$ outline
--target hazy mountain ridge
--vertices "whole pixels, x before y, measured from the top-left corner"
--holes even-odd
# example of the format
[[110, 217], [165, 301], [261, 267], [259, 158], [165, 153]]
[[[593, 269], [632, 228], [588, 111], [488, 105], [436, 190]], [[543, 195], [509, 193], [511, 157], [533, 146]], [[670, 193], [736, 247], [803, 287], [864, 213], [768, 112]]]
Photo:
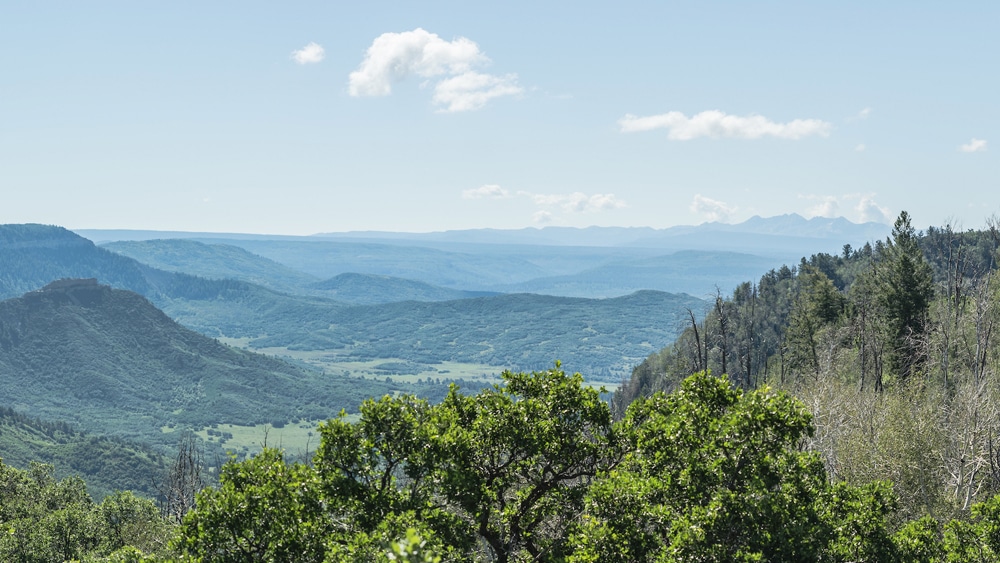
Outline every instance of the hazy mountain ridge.
[[280, 292], [316, 297], [323, 297], [350, 304], [374, 304], [405, 300], [438, 301], [484, 296], [490, 292], [472, 292], [436, 286], [423, 282], [383, 275], [348, 272], [323, 280], [237, 246], [226, 244], [202, 242], [190, 239], [154, 239], [141, 241], [123, 241], [107, 243], [99, 247], [131, 258], [154, 268], [170, 272], [187, 274], [215, 280], [238, 280]]
[[613, 262], [575, 274], [535, 279], [508, 287], [509, 291], [515, 291], [579, 297], [614, 297], [646, 289], [687, 294], [705, 299], [714, 293], [715, 287], [725, 291], [739, 284], [747, 278], [769, 270], [775, 266], [773, 259], [744, 253], [709, 251], [679, 251], [672, 254]]
[[303, 287], [318, 282], [318, 278], [255, 254], [236, 246], [221, 244], [208, 244], [188, 239], [156, 239], [145, 241], [123, 241], [107, 243], [99, 246], [128, 257], [155, 268], [171, 272], [178, 272], [210, 279], [236, 279], [280, 291]]
[[[845, 243], [857, 246], [887, 236], [890, 227], [877, 223], [855, 224], [843, 218], [806, 218], [792, 214], [768, 218], [755, 217], [738, 224], [709, 223], [663, 229], [608, 227], [571, 228], [551, 227], [507, 230], [477, 229], [424, 233], [368, 232], [327, 233], [308, 237], [281, 237], [265, 235], [170, 234], [207, 243], [236, 246], [286, 267], [324, 279], [347, 273], [366, 274], [406, 279], [450, 289], [498, 292], [529, 291], [556, 295], [595, 297], [621, 296], [642, 288], [703, 295], [713, 292], [717, 286], [726, 293], [744, 279], [755, 279], [768, 270], [818, 252], [839, 253]], [[607, 279], [594, 279], [603, 270], [610, 273], [614, 265], [674, 255], [671, 266], [689, 270], [705, 261], [685, 251], [742, 253], [762, 258], [754, 267], [737, 271], [723, 263], [716, 269], [721, 279], [707, 279], [699, 287], [665, 269], [658, 281], [644, 288], [642, 283], [616, 286]], [[151, 238], [155, 232], [92, 231], [95, 237], [126, 238]], [[249, 270], [235, 277], [252, 281]], [[187, 270], [193, 274], [200, 266], [193, 263]], [[682, 264], [681, 258], [692, 259], [688, 265]], [[662, 283], [669, 278], [679, 283]], [[745, 266], [751, 262], [739, 259]]]
[[39, 288], [54, 280], [62, 278], [98, 278], [104, 283], [145, 294], [152, 293], [152, 287], [142, 266], [133, 260], [99, 248], [90, 241], [62, 227], [33, 224], [18, 225], [0, 225], [0, 299], [15, 297]]
[[444, 301], [466, 299], [492, 295], [496, 292], [466, 291], [441, 287], [414, 280], [369, 274], [343, 273], [327, 280], [310, 284], [311, 288], [321, 291], [328, 297], [348, 303], [367, 305], [389, 303], [401, 301]]
[[314, 237], [371, 240], [392, 240], [510, 244], [585, 246], [641, 246], [660, 243], [673, 247], [669, 240], [674, 237], [685, 237], [693, 234], [720, 233], [771, 235], [817, 239], [835, 238], [842, 243], [857, 240], [867, 241], [886, 237], [890, 230], [889, 225], [874, 222], [854, 223], [842, 217], [831, 218], [815, 217], [807, 219], [795, 213], [769, 217], [754, 216], [741, 223], [706, 222], [699, 225], [670, 227], [661, 229], [646, 227], [596, 227], [578, 228], [553, 226], [505, 230], [499, 229], [474, 229], [424, 233], [405, 233], [378, 231], [361, 231], [318, 234]]

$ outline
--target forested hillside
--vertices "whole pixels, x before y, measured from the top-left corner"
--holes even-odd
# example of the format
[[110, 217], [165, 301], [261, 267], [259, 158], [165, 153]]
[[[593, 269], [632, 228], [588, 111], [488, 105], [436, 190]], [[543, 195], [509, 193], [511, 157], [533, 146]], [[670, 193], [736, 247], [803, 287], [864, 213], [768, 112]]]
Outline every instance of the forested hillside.
[[[342, 409], [355, 409], [366, 397], [405, 389], [417, 391], [417, 386], [391, 384], [380, 381], [363, 381], [295, 366], [277, 359], [231, 347], [180, 326], [138, 294], [97, 284], [94, 280], [65, 280], [0, 304], [0, 403], [23, 413], [52, 420], [69, 421], [88, 431], [140, 439], [145, 443], [175, 446], [177, 438], [162, 431], [173, 427], [198, 429], [224, 423], [243, 425], [269, 424], [281, 425], [294, 420], [321, 420], [335, 415]], [[419, 388], [421, 393], [434, 396], [435, 390]]]
[[816, 434], [806, 443], [822, 455], [832, 479], [858, 484], [880, 479], [892, 480], [907, 516], [927, 514], [940, 518], [966, 513], [972, 504], [1000, 493], [1000, 392], [997, 324], [1000, 319], [1000, 296], [996, 272], [1000, 233], [994, 220], [986, 230], [957, 231], [947, 226], [916, 233], [905, 211], [897, 220], [890, 238], [857, 249], [845, 246], [841, 255], [815, 254], [796, 265], [768, 272], [757, 283], [744, 283], [730, 296], [719, 295], [711, 312], [702, 320], [692, 319], [676, 342], [646, 359], [613, 397], [613, 409], [620, 415], [635, 398], [675, 388], [684, 377], [703, 369], [726, 375], [741, 388], [752, 389], [768, 383], [791, 392], [804, 401], [815, 417]]
[[131, 290], [147, 296], [152, 289], [146, 274], [138, 262], [117, 254], [99, 249], [90, 241], [60, 227], [33, 224], [0, 225], [0, 299], [16, 297], [39, 288], [55, 280], [63, 278], [98, 278], [103, 283]]
[[90, 494], [99, 500], [116, 491], [129, 490], [151, 498], [156, 494], [156, 486], [166, 473], [168, 463], [162, 454], [142, 445], [114, 438], [86, 433], [64, 422], [47, 422], [28, 416], [5, 407], [0, 407], [0, 451], [3, 463], [27, 470], [32, 462], [46, 463], [54, 467], [58, 478], [79, 476], [85, 479]]

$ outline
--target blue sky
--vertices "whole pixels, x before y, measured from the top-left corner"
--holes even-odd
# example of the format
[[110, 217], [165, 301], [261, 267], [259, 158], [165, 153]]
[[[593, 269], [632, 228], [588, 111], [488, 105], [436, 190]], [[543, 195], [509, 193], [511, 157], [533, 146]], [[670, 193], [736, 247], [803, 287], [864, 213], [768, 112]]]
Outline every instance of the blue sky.
[[904, 208], [919, 227], [946, 223], [973, 229], [1000, 210], [1000, 3], [994, 2], [382, 2], [8, 2], [0, 3], [0, 223], [37, 222], [75, 227], [301, 234], [354, 230], [430, 231], [462, 228], [601, 225], [662, 227], [793, 213], [890, 222]]

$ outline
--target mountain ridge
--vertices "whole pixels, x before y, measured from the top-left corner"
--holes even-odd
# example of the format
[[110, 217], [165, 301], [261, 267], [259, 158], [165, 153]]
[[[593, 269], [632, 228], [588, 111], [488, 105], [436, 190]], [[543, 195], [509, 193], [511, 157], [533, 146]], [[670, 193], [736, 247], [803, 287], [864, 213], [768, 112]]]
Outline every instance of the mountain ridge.
[[235, 239], [244, 240], [298, 240], [339, 238], [378, 241], [458, 242], [488, 244], [550, 244], [560, 246], [625, 246], [700, 232], [750, 233], [817, 238], [842, 237], [846, 243], [857, 237], [866, 241], [883, 238], [890, 232], [890, 225], [876, 222], [855, 223], [843, 217], [830, 218], [817, 216], [807, 219], [795, 213], [768, 217], [754, 216], [740, 223], [707, 222], [697, 225], [681, 225], [663, 228], [599, 226], [581, 227], [548, 226], [513, 229], [481, 228], [425, 232], [365, 231], [328, 232], [309, 235], [276, 235], [241, 233], [218, 233], [113, 229], [75, 229], [80, 235], [99, 243], [124, 240], [145, 240], [156, 238]]

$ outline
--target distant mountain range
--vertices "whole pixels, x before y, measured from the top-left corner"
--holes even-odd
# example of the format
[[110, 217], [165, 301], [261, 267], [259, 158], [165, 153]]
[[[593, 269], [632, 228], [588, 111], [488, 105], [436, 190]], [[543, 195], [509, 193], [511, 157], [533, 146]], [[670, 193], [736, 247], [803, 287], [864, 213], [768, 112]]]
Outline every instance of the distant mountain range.
[[[678, 226], [661, 229], [646, 227], [598, 227], [578, 228], [551, 226], [539, 228], [505, 229], [473, 229], [418, 233], [383, 231], [356, 231], [323, 233], [305, 237], [280, 235], [133, 230], [77, 229], [77, 233], [99, 244], [127, 240], [136, 241], [156, 239], [205, 239], [293, 241], [307, 239], [348, 239], [386, 243], [421, 243], [526, 245], [537, 246], [648, 247], [677, 250], [690, 249], [705, 249], [729, 251], [742, 250], [738, 235], [761, 235], [785, 241], [805, 254], [829, 250], [805, 245], [810, 242], [825, 241], [856, 246], [887, 237], [891, 230], [890, 225], [874, 222], [854, 223], [842, 217], [833, 218], [817, 217], [807, 219], [797, 214], [786, 214], [767, 218], [755, 216], [743, 222], [734, 224], [711, 222], [690, 226]], [[699, 235], [709, 237], [698, 243]], [[804, 239], [796, 245], [794, 239]], [[767, 253], [767, 247], [757, 249]]]
[[[807, 239], [811, 242], [830, 240], [838, 244], [849, 243], [853, 245], [884, 238], [890, 233], [890, 226], [873, 222], [858, 224], [841, 217], [835, 218], [814, 217], [808, 220], [796, 213], [766, 218], [755, 216], [741, 223], [731, 224], [711, 222], [695, 226], [679, 226], [661, 229], [645, 227], [598, 227], [580, 228], [558, 227], [528, 228], [514, 230], [478, 229], [423, 233], [405, 233], [378, 231], [362, 231], [318, 234], [314, 237], [343, 239], [392, 240], [487, 244], [503, 244], [581, 246], [650, 247], [669, 249], [744, 250], [736, 235], [759, 235], [778, 238], [806, 252], [814, 253], [822, 250], [793, 243], [797, 239]], [[705, 237], [709, 239], [698, 241], [698, 237]]]
[[[305, 237], [239, 234], [80, 230], [81, 234], [106, 243], [106, 247], [161, 269], [218, 277], [232, 277], [285, 291], [291, 287], [268, 285], [246, 265], [224, 271], [218, 266], [225, 260], [243, 261], [218, 249], [211, 261], [198, 258], [200, 252], [176, 252], [176, 248], [156, 248], [181, 242], [152, 239], [194, 239], [211, 247], [232, 246], [315, 279], [327, 279], [344, 274], [363, 274], [415, 281], [439, 288], [481, 292], [531, 292], [563, 296], [596, 297], [618, 297], [643, 288], [702, 296], [713, 293], [718, 288], [727, 293], [743, 281], [757, 279], [769, 269], [796, 262], [818, 251], [839, 254], [846, 243], [856, 247], [887, 237], [891, 228], [879, 223], [856, 224], [841, 218], [806, 218], [792, 214], [768, 218], [754, 217], [740, 224], [709, 223], [663, 229], [606, 227], [574, 228], [552, 227], [511, 230], [479, 229], [428, 233], [364, 232], [328, 233]], [[436, 301], [441, 292], [416, 292], [405, 298]], [[336, 298], [353, 302], [358, 297], [342, 293]], [[642, 274], [627, 276], [616, 268]], [[389, 299], [390, 289], [376, 299]], [[295, 292], [306, 293], [300, 282]], [[716, 267], [704, 269], [706, 262]]]

